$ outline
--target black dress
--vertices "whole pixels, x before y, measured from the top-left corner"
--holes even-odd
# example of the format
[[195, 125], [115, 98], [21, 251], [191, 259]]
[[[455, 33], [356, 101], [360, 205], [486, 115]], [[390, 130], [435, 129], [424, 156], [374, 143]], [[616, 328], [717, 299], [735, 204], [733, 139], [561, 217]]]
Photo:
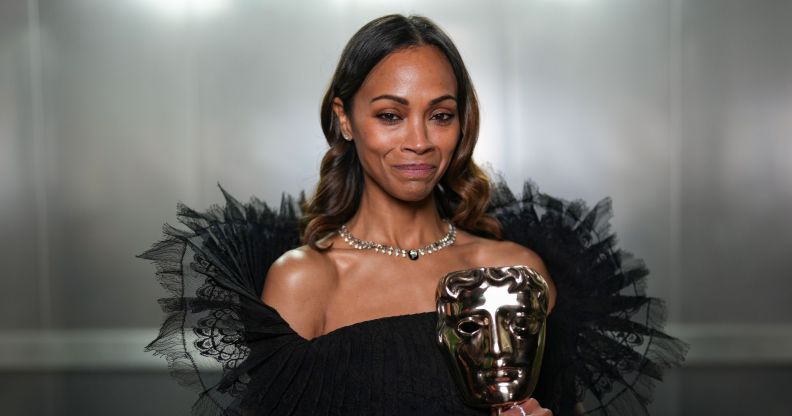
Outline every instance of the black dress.
[[[192, 410], [195, 415], [487, 415], [489, 411], [465, 406], [436, 341], [436, 315], [435, 311], [375, 319], [346, 326], [311, 340], [302, 339], [275, 310], [259, 301], [267, 269], [280, 254], [299, 245], [297, 211], [291, 198], [284, 198], [277, 212], [255, 198], [244, 205], [223, 191], [227, 203], [201, 213], [179, 204], [179, 219], [189, 230], [164, 226], [165, 238], [139, 257], [155, 261], [159, 280], [172, 296], [160, 300], [167, 315], [159, 336], [146, 348], [165, 357], [177, 380], [200, 393]], [[535, 250], [543, 259], [557, 287], [556, 305], [547, 322], [547, 342], [539, 381], [533, 396], [557, 415], [574, 415], [577, 403], [583, 402], [589, 415], [646, 415], [654, 380], [660, 380], [664, 369], [681, 363], [687, 346], [662, 332], [663, 304], [658, 300], [644, 295], [643, 281], [648, 272], [641, 262], [615, 248], [615, 237], [609, 232], [610, 202], [606, 198], [591, 210], [579, 201], [569, 203], [540, 193], [528, 183], [518, 199], [502, 184], [495, 184], [490, 212], [502, 222], [505, 238]]]

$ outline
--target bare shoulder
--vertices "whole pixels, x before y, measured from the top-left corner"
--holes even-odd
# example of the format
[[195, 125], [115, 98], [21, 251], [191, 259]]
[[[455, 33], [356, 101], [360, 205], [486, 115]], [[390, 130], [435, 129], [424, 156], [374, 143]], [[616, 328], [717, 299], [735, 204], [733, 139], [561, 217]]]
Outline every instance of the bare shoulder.
[[323, 254], [307, 246], [302, 246], [288, 251], [282, 255], [271, 265], [266, 278], [262, 297], [269, 297], [272, 293], [267, 293], [267, 289], [273, 288], [280, 289], [299, 289], [314, 290], [322, 288], [333, 280], [335, 269], [331, 261]]
[[527, 266], [533, 269], [543, 276], [547, 282], [550, 290], [549, 303], [550, 311], [555, 306], [556, 289], [552, 279], [541, 257], [535, 252], [529, 248], [511, 241], [505, 240], [494, 240], [477, 237], [473, 237], [477, 247], [476, 254], [477, 263], [483, 266], [498, 266], [521, 265]]
[[540, 268], [544, 269], [544, 264], [540, 256], [530, 249], [519, 244], [509, 241], [501, 241], [495, 240], [484, 239], [479, 245], [478, 254], [480, 262], [493, 265], [513, 265], [517, 264], [524, 265], [534, 268]]
[[540, 269], [544, 270], [544, 264], [540, 256], [530, 249], [519, 244], [506, 240], [497, 240], [481, 237], [462, 231], [457, 241], [468, 248], [467, 254], [472, 256], [476, 264], [483, 266], [525, 265], [536, 269]]
[[267, 274], [261, 297], [262, 301], [276, 309], [297, 333], [306, 338], [312, 338], [321, 333], [324, 322], [327, 295], [334, 289], [337, 283], [337, 273], [332, 261], [323, 253], [317, 251], [307, 246], [303, 246], [284, 253], [271, 266]]

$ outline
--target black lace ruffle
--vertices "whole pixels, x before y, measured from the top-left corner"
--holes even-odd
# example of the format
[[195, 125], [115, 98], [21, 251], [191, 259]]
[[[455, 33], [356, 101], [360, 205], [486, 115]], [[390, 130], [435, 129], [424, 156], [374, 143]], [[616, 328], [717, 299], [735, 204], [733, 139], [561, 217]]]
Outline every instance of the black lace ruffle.
[[[275, 310], [259, 301], [268, 266], [282, 253], [299, 245], [298, 213], [291, 198], [284, 198], [278, 211], [255, 199], [244, 205], [223, 191], [227, 203], [200, 213], [179, 204], [178, 219], [188, 230], [164, 226], [165, 239], [138, 257], [155, 261], [158, 278], [170, 295], [159, 302], [167, 315], [159, 335], [146, 349], [166, 358], [175, 378], [200, 394], [192, 413], [198, 415], [275, 414], [372, 414], [398, 414], [405, 409], [394, 405], [385, 410], [377, 403], [349, 400], [349, 390], [380, 382], [378, 376], [367, 374], [358, 385], [343, 389], [356, 378], [333, 374], [355, 368], [362, 374], [372, 363], [352, 363], [350, 331], [308, 342], [295, 333]], [[543, 258], [559, 291], [556, 306], [548, 321], [547, 348], [535, 396], [559, 415], [572, 415], [578, 402], [584, 402], [590, 415], [646, 415], [654, 382], [661, 379], [663, 370], [681, 363], [686, 345], [662, 332], [663, 302], [645, 295], [644, 284], [648, 271], [641, 262], [616, 247], [616, 239], [609, 229], [610, 201], [605, 199], [590, 209], [580, 201], [568, 202], [540, 193], [534, 185], [527, 183], [518, 199], [501, 183], [495, 185], [491, 210], [504, 226], [505, 238], [531, 248]], [[458, 412], [480, 413], [472, 409], [456, 408], [457, 396], [442, 404], [440, 398], [455, 395], [449, 376], [436, 369], [424, 374], [402, 374], [404, 382], [421, 388], [384, 389], [425, 401], [422, 414]], [[358, 330], [401, 321], [384, 319], [354, 328], [356, 343], [374, 342], [369, 334]], [[402, 346], [441, 360], [427, 340], [416, 339]], [[431, 326], [433, 317], [416, 315], [411, 325]], [[365, 353], [376, 357], [384, 352], [369, 348]], [[434, 340], [431, 330], [425, 336]]]
[[[663, 370], [681, 364], [687, 348], [684, 343], [662, 332], [665, 310], [662, 300], [645, 296], [645, 282], [648, 272], [643, 262], [617, 247], [616, 236], [610, 231], [611, 201], [605, 198], [590, 209], [583, 201], [569, 202], [541, 193], [533, 183], [525, 183], [522, 195], [517, 199], [502, 182], [495, 186], [492, 211], [504, 227], [505, 238], [533, 249], [545, 262], [558, 291], [557, 303], [548, 320], [548, 347], [544, 359], [543, 381], [536, 393], [553, 400], [542, 404], [561, 410], [561, 414], [571, 414], [576, 402], [583, 401], [588, 415], [637, 415], [648, 414], [647, 408], [655, 382], [662, 380]], [[574, 390], [575, 395], [556, 394], [554, 392]]]

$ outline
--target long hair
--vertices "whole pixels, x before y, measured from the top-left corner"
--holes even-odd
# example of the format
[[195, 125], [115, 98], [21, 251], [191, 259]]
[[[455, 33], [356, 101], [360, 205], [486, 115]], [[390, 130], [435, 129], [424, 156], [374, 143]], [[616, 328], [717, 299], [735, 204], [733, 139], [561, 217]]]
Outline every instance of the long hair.
[[304, 215], [301, 225], [303, 242], [318, 251], [328, 248], [318, 246], [318, 241], [334, 232], [354, 215], [359, 205], [363, 188], [363, 173], [354, 145], [343, 139], [339, 120], [333, 110], [333, 101], [337, 97], [342, 100], [346, 113], [351, 114], [354, 97], [371, 70], [387, 55], [403, 48], [425, 45], [434, 46], [444, 54], [451, 66], [456, 80], [458, 102], [462, 103], [460, 110], [461, 129], [458, 143], [449, 165], [434, 192], [434, 197], [441, 215], [448, 218], [459, 227], [474, 234], [497, 238], [501, 238], [501, 228], [497, 220], [485, 213], [489, 201], [490, 189], [488, 177], [471, 159], [477, 141], [479, 128], [479, 111], [475, 91], [460, 54], [451, 40], [440, 28], [427, 18], [419, 16], [388, 15], [369, 22], [352, 37], [342, 52], [338, 65], [322, 101], [320, 112], [322, 129], [330, 147], [321, 162], [319, 183], [314, 194], [303, 206]]

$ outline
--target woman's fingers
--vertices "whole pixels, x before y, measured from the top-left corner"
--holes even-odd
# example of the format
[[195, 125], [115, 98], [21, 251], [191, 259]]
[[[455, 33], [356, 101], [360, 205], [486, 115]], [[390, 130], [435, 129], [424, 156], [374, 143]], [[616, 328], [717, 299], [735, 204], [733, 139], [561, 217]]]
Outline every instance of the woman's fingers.
[[523, 402], [518, 404], [519, 405], [526, 411], [534, 411], [540, 409], [541, 407], [539, 403], [536, 399], [532, 398], [529, 398], [529, 399]]
[[503, 416], [552, 416], [552, 412], [548, 409], [542, 408], [538, 401], [530, 397], [527, 401], [515, 404], [515, 405], [499, 414]]

